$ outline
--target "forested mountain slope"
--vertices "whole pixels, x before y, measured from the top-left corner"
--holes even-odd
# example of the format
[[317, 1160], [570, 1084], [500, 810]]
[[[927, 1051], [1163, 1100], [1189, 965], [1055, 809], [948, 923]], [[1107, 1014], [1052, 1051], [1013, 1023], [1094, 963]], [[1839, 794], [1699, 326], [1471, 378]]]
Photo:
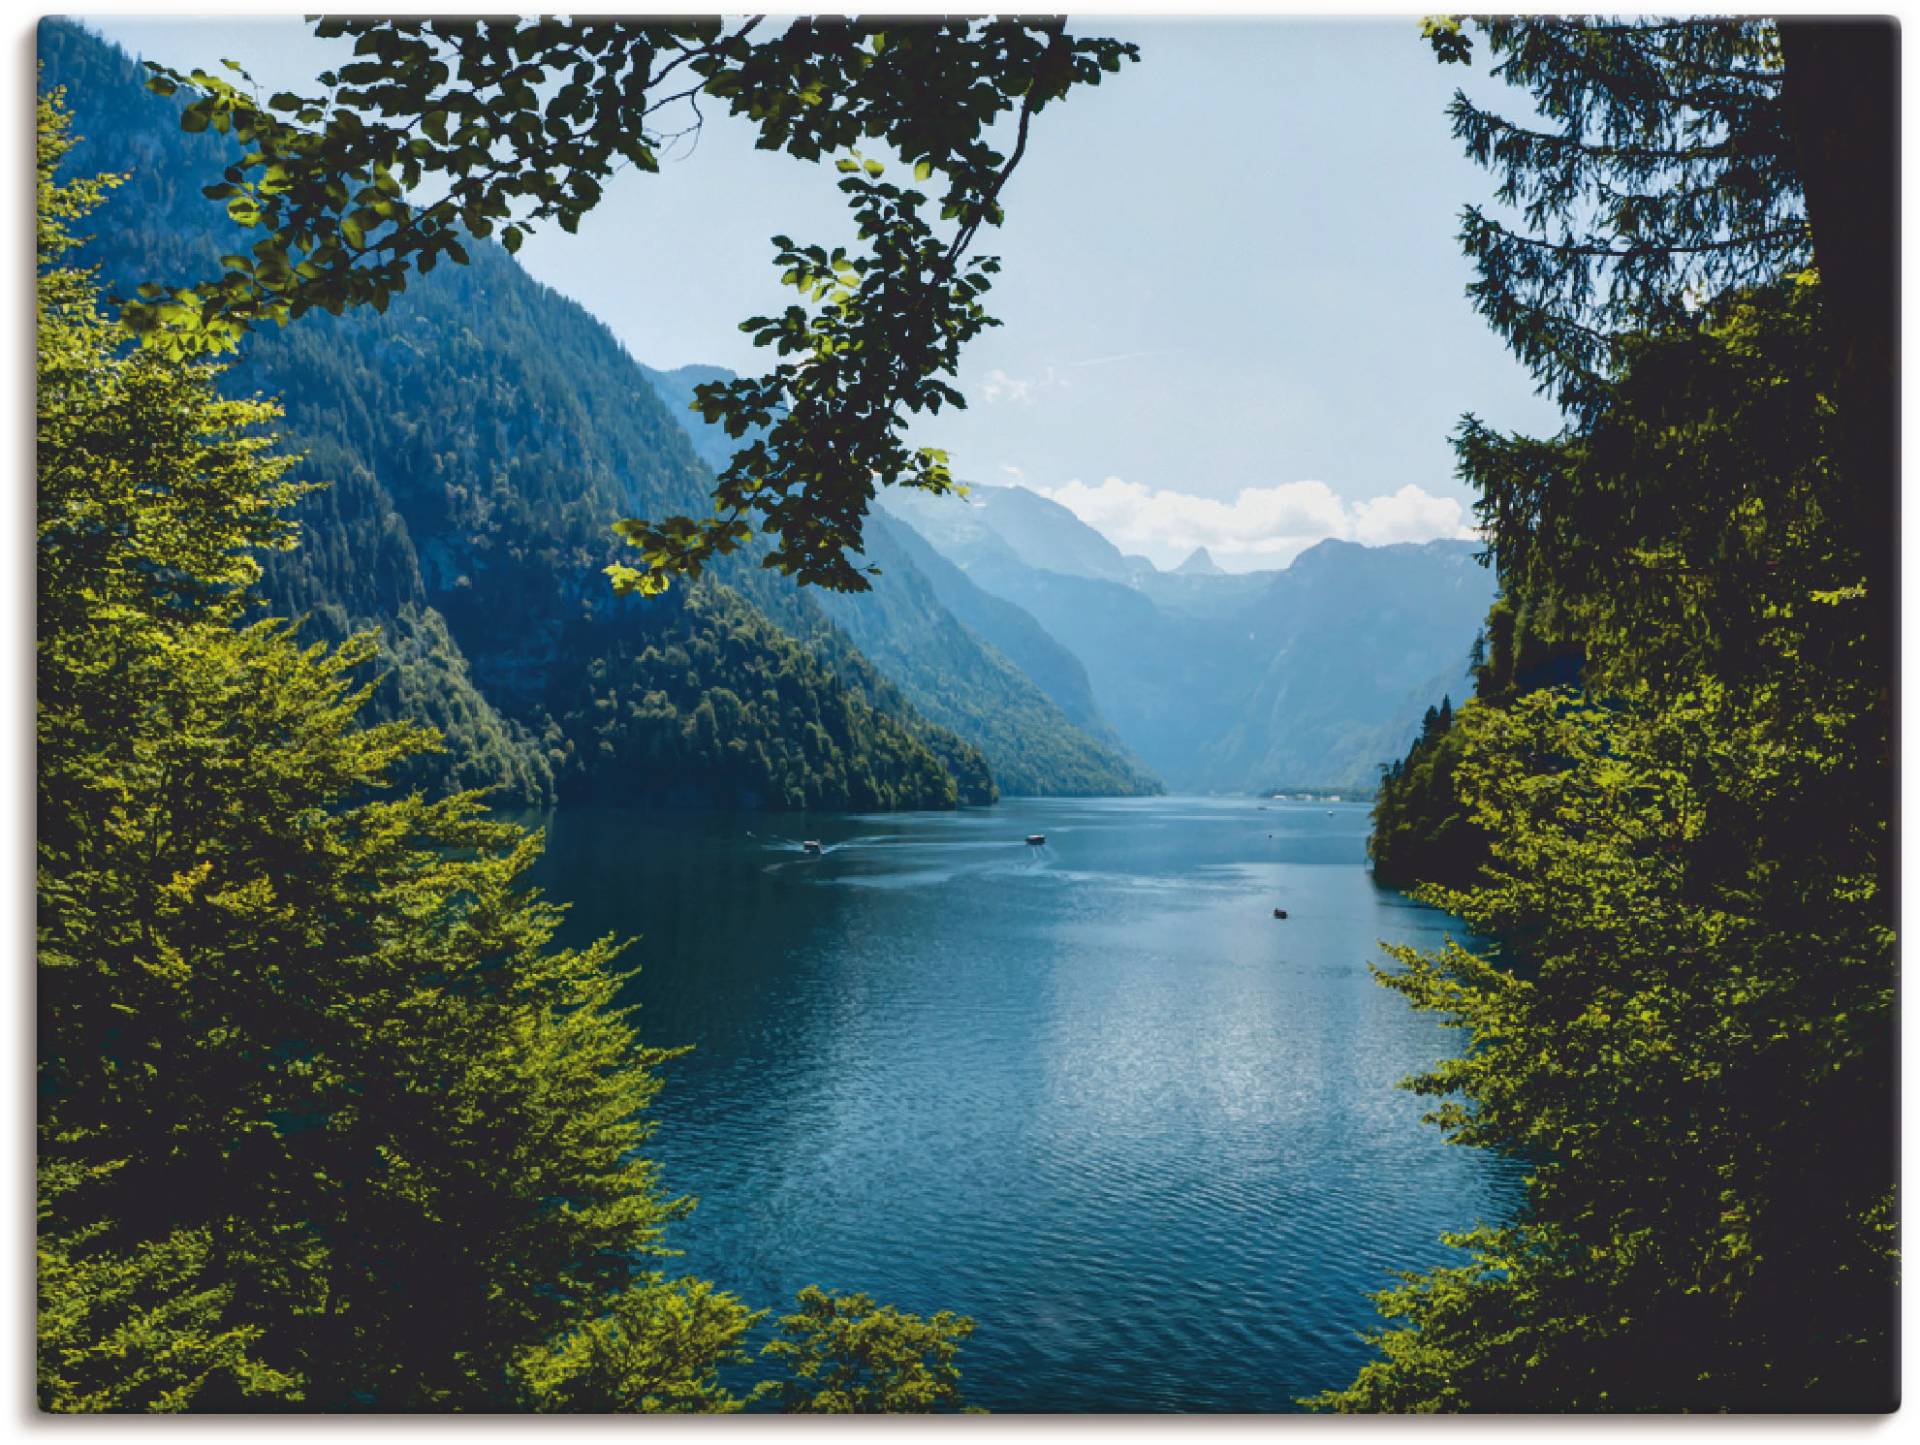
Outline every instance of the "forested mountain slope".
[[882, 570], [867, 593], [822, 595], [821, 607], [902, 690], [923, 714], [977, 744], [990, 759], [1002, 793], [1015, 795], [1127, 795], [1159, 791], [1159, 785], [1113, 743], [1099, 741], [1075, 725], [1055, 702], [995, 647], [958, 622], [929, 581], [904, 539], [905, 526], [877, 515], [867, 522], [865, 560]]
[[[1025, 611], [980, 589], [902, 521], [877, 509], [868, 519], [866, 561], [881, 569], [868, 593], [817, 595], [817, 605], [924, 715], [983, 751], [1003, 792], [1014, 795], [1097, 796], [1158, 792], [1161, 784], [1132, 757], [1095, 705], [1084, 667]], [[734, 444], [719, 426], [705, 422], [689, 408], [696, 385], [733, 376], [721, 367], [685, 366], [668, 373], [642, 368], [684, 426], [696, 451], [714, 467], [726, 465]], [[781, 605], [758, 586], [751, 594], [777, 617]], [[737, 563], [722, 572], [752, 588]]]
[[[448, 735], [448, 753], [423, 776], [467, 785], [494, 784], [508, 798], [539, 802], [570, 794], [689, 804], [874, 808], [943, 806], [992, 798], [985, 763], [963, 742], [926, 721], [828, 626], [805, 597], [783, 602], [783, 628], [714, 579], [651, 599], [616, 599], [599, 572], [618, 552], [613, 519], [702, 508], [707, 474], [644, 374], [591, 315], [530, 279], [495, 247], [474, 244], [472, 266], [446, 266], [415, 282], [385, 315], [309, 316], [288, 330], [252, 336], [225, 387], [284, 399], [288, 446], [305, 454], [301, 476], [330, 484], [302, 503], [303, 546], [269, 561], [267, 589], [275, 608], [306, 615], [316, 637], [376, 626], [386, 641], [380, 708], [434, 724]], [[179, 131], [173, 105], [145, 92], [130, 58], [70, 24], [51, 21], [40, 28], [45, 85], [65, 85], [80, 137], [68, 169], [129, 173], [93, 222], [89, 254], [111, 286], [203, 275], [233, 236], [198, 187], [218, 177], [222, 141]]]

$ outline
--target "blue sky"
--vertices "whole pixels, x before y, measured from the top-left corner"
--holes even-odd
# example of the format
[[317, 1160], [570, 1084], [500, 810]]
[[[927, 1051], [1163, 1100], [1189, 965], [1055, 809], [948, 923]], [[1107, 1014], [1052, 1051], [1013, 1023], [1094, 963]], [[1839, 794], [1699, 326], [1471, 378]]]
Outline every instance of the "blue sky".
[[[1124, 547], [1171, 566], [1200, 544], [1231, 570], [1280, 565], [1324, 535], [1382, 542], [1461, 534], [1470, 519], [1446, 439], [1463, 410], [1504, 426], [1551, 430], [1556, 416], [1463, 297], [1470, 273], [1453, 239], [1460, 205], [1487, 196], [1488, 181], [1451, 139], [1443, 107], [1465, 72], [1433, 62], [1413, 20], [1234, 19], [1077, 21], [1074, 28], [1138, 41], [1143, 62], [1043, 114], [1005, 198], [1009, 221], [988, 243], [1006, 264], [991, 304], [1006, 324], [974, 342], [959, 382], [972, 407], [921, 427], [916, 439], [948, 448], [965, 479], [1032, 486], [1066, 503]], [[768, 262], [773, 232], [832, 242], [843, 233], [834, 172], [751, 150], [739, 126], [712, 114], [696, 148], [653, 177], [623, 174], [575, 237], [551, 230], [521, 252], [528, 270], [601, 316], [638, 359], [659, 367], [705, 361], [747, 371], [759, 363], [737, 322], [785, 300]], [[103, 17], [88, 22], [134, 52], [180, 65], [235, 58], [269, 88], [298, 87], [341, 56], [290, 19]]]

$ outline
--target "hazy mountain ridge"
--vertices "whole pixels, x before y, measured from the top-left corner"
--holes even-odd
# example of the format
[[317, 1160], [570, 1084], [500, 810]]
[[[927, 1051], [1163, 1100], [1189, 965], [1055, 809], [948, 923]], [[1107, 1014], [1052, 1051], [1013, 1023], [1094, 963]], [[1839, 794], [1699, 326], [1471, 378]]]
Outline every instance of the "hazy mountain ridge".
[[1033, 681], [996, 648], [958, 621], [944, 605], [898, 534], [906, 528], [879, 515], [869, 519], [864, 560], [882, 569], [867, 593], [823, 593], [818, 600], [823, 610], [926, 716], [975, 743], [989, 759], [1002, 794], [1070, 796], [1132, 795], [1160, 791], [1160, 785], [1113, 744], [1097, 740], [1077, 726]]
[[[1123, 738], [1175, 787], [1225, 792], [1313, 786], [1370, 789], [1378, 765], [1403, 751], [1426, 707], [1446, 691], [1463, 692], [1470, 646], [1496, 590], [1493, 575], [1474, 561], [1478, 544], [1453, 540], [1372, 548], [1330, 539], [1311, 547], [1284, 570], [1242, 574], [1147, 571], [1066, 510], [1044, 498], [1007, 504], [1004, 488], [974, 487], [967, 499], [888, 495], [887, 502], [977, 585], [1024, 608], [1084, 663], [1098, 704]], [[1051, 567], [1031, 562], [1074, 527], [1087, 534], [1058, 549]]]

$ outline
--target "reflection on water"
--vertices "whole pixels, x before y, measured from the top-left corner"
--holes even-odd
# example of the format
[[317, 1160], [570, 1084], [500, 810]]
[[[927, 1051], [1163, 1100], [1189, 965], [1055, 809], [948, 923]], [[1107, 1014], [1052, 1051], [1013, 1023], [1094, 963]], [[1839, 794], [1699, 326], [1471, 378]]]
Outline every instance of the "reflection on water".
[[969, 1398], [996, 1410], [1272, 1410], [1351, 1377], [1366, 1353], [1354, 1334], [1374, 1322], [1367, 1293], [1444, 1255], [1435, 1236], [1510, 1209], [1517, 1184], [1495, 1160], [1443, 1145], [1395, 1081], [1441, 1057], [1456, 1039], [1370, 980], [1379, 940], [1436, 944], [1454, 921], [1374, 886], [1364, 869], [1365, 808], [1226, 800], [1012, 801], [963, 814], [762, 816], [568, 809], [552, 816], [539, 882], [573, 907], [568, 936], [641, 935], [634, 993], [649, 1042], [697, 1046], [669, 1069], [654, 1149], [672, 1187], [703, 1200], [677, 1237], [688, 1267], [763, 1305], [785, 1301], [804, 1283], [864, 1292], [919, 1312], [951, 1307], [980, 1321], [962, 1356]]

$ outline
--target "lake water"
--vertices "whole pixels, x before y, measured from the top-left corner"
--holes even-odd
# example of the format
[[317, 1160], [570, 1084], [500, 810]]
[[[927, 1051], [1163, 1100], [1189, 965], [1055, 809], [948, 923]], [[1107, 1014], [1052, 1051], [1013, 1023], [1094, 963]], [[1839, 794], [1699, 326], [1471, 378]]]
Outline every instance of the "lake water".
[[1443, 1261], [1439, 1233], [1504, 1216], [1517, 1198], [1517, 1176], [1493, 1158], [1444, 1145], [1396, 1080], [1444, 1056], [1459, 1040], [1369, 978], [1380, 940], [1436, 945], [1458, 922], [1374, 885], [1364, 868], [1365, 807], [1232, 799], [1012, 801], [965, 813], [845, 816], [674, 814], [571, 808], [545, 818], [550, 842], [536, 881], [574, 907], [567, 935], [638, 934], [640, 1026], [649, 1042], [697, 1046], [668, 1067], [654, 1148], [671, 1188], [702, 1200], [676, 1237], [686, 1266], [761, 1305], [787, 1303], [802, 1284], [862, 1292], [921, 1313], [949, 1307], [979, 1321], [961, 1356], [967, 1398], [997, 1411], [1287, 1410], [1298, 1396], [1349, 1382], [1368, 1352], [1355, 1334], [1376, 1322], [1367, 1297], [1399, 1269]]

